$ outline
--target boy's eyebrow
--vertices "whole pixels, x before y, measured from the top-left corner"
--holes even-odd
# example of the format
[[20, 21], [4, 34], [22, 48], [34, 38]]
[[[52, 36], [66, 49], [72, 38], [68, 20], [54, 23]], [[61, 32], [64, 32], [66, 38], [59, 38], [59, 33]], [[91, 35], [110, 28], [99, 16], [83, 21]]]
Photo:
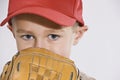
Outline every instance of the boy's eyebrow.
[[[19, 29], [16, 31], [19, 33], [33, 33], [33, 32], [29, 30]], [[66, 31], [62, 29], [58, 30], [54, 29], [49, 29], [51, 30], [45, 30], [45, 32], [64, 32]]]
[[19, 29], [15, 32], [22, 33], [32, 33], [32, 31], [25, 30], [21, 29]]
[[66, 31], [62, 29], [58, 30], [50, 29], [52, 30], [45, 30], [48, 32], [64, 32]]

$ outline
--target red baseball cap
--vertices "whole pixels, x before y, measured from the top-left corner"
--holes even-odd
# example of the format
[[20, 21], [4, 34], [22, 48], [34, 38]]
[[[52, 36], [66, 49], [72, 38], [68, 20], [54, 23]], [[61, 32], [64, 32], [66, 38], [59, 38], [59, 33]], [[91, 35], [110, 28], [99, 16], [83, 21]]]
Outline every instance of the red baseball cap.
[[8, 23], [10, 19], [15, 16], [21, 14], [33, 14], [44, 17], [60, 25], [68, 26], [72, 26], [77, 20], [79, 22], [82, 27], [84, 24], [83, 18], [82, 15], [82, 1], [80, 0], [9, 0], [9, 4], [8, 13], [7, 17], [4, 19], [0, 25], [3, 26], [7, 21]]

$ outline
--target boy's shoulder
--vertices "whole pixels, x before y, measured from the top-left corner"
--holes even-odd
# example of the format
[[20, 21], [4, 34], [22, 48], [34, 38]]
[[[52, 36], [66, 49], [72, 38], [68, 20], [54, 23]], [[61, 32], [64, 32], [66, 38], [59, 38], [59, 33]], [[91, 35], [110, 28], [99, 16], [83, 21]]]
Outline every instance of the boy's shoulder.
[[97, 80], [94, 78], [89, 76], [82, 72], [80, 72], [80, 80]]

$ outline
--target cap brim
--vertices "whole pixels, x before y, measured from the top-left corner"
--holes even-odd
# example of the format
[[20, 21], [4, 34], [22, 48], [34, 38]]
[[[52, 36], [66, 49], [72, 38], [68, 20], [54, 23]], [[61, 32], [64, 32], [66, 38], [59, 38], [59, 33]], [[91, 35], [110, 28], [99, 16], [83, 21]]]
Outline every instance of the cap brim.
[[33, 14], [44, 17], [60, 25], [67, 26], [72, 26], [75, 22], [76, 20], [75, 19], [61, 13], [51, 9], [40, 7], [26, 7], [28, 8], [24, 8], [17, 11], [8, 16], [7, 15], [7, 19], [6, 17], [5, 19], [0, 25], [2, 26], [7, 22], [13, 17], [17, 15], [26, 13], [31, 14]]

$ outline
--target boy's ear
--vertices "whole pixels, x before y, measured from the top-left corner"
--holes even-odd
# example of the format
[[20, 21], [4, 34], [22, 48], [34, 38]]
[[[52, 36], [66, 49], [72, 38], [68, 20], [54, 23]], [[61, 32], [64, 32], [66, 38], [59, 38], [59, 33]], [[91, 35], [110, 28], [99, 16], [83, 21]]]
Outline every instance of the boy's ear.
[[77, 28], [75, 32], [75, 35], [73, 45], [79, 44], [78, 43], [79, 41], [83, 35], [88, 29], [89, 28], [85, 25], [86, 26], [78, 27]]
[[13, 36], [15, 37], [13, 30], [13, 27], [11, 25], [7, 25], [8, 29], [12, 32]]

